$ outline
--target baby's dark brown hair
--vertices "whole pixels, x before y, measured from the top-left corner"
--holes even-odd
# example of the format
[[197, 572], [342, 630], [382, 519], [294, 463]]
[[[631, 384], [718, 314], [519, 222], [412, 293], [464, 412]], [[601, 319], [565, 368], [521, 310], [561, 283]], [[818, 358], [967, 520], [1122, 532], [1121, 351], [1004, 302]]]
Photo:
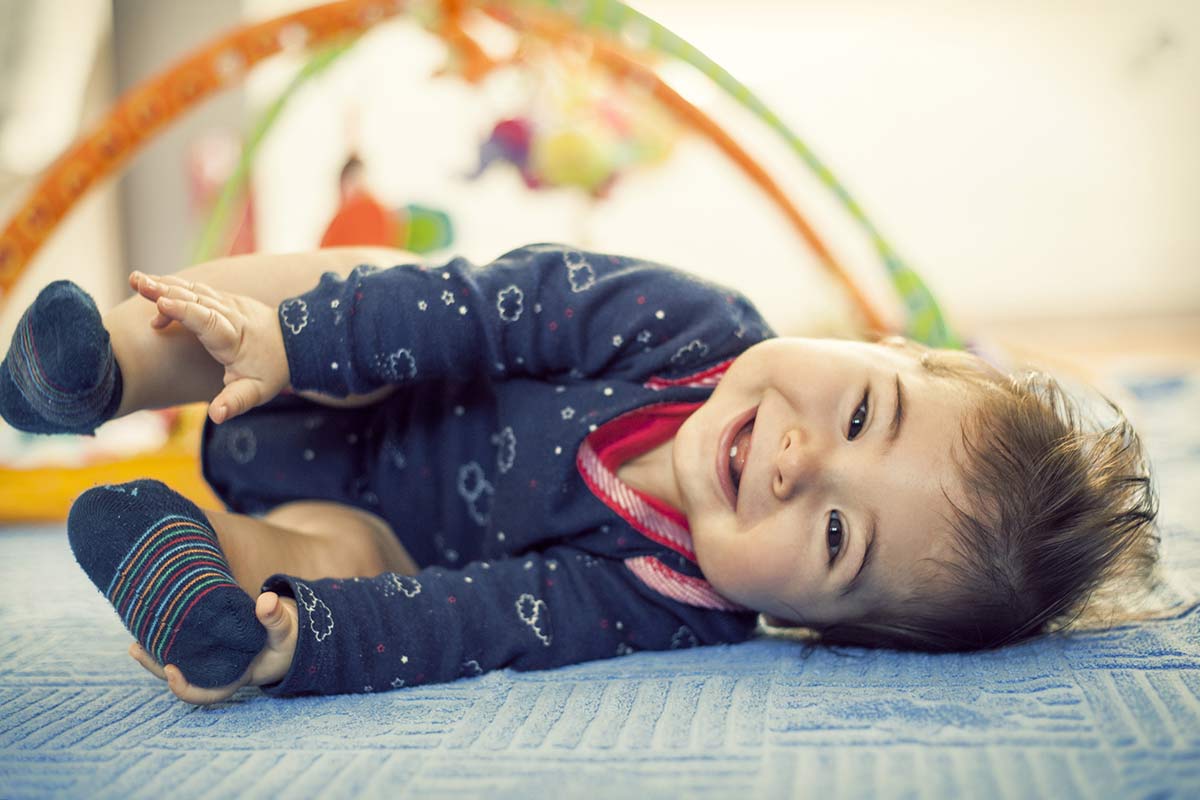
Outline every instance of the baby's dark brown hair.
[[1037, 371], [1008, 376], [967, 353], [930, 349], [894, 339], [884, 343], [910, 349], [928, 371], [964, 388], [975, 402], [962, 430], [963, 454], [958, 458], [967, 507], [952, 503], [953, 556], [937, 566], [942, 578], [923, 584], [933, 588], [929, 596], [915, 596], [871, 614], [871, 618], [811, 628], [820, 644], [878, 647], [940, 652], [996, 648], [1046, 633], [1061, 632], [1098, 604], [1093, 602], [1112, 585], [1147, 587], [1153, 578], [1158, 558], [1157, 499], [1139, 438], [1116, 404], [1104, 399], [1116, 420], [1102, 424], [1088, 417], [1055, 379]]

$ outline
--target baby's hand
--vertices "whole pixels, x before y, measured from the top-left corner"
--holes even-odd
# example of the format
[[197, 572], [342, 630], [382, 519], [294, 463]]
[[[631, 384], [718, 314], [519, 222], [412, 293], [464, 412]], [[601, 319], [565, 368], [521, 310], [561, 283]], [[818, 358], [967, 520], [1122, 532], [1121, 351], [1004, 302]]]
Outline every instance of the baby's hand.
[[275, 310], [255, 298], [216, 290], [209, 286], [172, 276], [153, 276], [134, 271], [130, 276], [130, 286], [145, 298], [156, 303], [158, 314], [151, 322], [152, 328], [163, 329], [175, 321], [194, 334], [213, 358], [225, 367], [224, 388], [209, 405], [209, 414], [214, 423], [221, 423], [272, 399], [288, 386], [290, 378], [281, 330]]
[[288, 598], [280, 598], [275, 592], [263, 592], [256, 601], [256, 616], [267, 631], [267, 643], [239, 680], [224, 687], [204, 688], [192, 685], [177, 667], [171, 664], [161, 667], [136, 641], [130, 645], [129, 654], [142, 666], [157, 677], [167, 682], [170, 689], [178, 698], [192, 704], [205, 705], [223, 701], [245, 685], [264, 685], [282, 681], [290, 668], [297, 642], [298, 618], [295, 600]]

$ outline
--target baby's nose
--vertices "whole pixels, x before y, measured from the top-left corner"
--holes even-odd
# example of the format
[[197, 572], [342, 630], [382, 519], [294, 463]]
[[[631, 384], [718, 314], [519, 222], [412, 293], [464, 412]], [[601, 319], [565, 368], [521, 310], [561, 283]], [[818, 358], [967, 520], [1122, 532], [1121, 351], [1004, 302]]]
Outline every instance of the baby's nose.
[[814, 446], [809, 437], [802, 428], [796, 427], [785, 431], [776, 454], [775, 473], [773, 477], [773, 491], [779, 499], [784, 500], [805, 489], [813, 480], [817, 459]]

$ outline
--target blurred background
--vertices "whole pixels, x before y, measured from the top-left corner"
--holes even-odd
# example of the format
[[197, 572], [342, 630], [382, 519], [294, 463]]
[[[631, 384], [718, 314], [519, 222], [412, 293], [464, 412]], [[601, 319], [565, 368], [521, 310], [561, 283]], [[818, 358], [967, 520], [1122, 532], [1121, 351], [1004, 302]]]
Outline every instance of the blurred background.
[[[1200, 3], [1183, 0], [940, 1], [936, 0], [632, 0], [629, 4], [682, 36], [742, 81], [811, 146], [889, 241], [931, 286], [954, 329], [985, 347], [1092, 376], [1125, 357], [1200, 362]], [[463, 254], [481, 263], [525, 242], [556, 241], [649, 258], [689, 269], [747, 292], [781, 333], [835, 333], [851, 330], [845, 297], [780, 211], [707, 140], [690, 132], [650, 99], [593, 73], [584, 56], [540, 53], [499, 24], [480, 24], [470, 32], [497, 59], [519, 52], [522, 66], [496, 69], [472, 83], [418, 16], [404, 15], [372, 26], [350, 50], [295, 88], [313, 53], [294, 46], [245, 72], [231, 63], [229, 86], [157, 134], [120, 175], [90, 192], [62, 222], [0, 307], [0, 344], [5, 350], [21, 313], [43, 285], [59, 277], [76, 280], [106, 308], [126, 297], [125, 276], [133, 269], [169, 274], [203, 255], [317, 248], [364, 192], [389, 218], [389, 235], [430, 261]], [[80, 135], [99, 122], [120, 96], [228, 29], [306, 7], [301, 0], [0, 0], [0, 219], [19, 209], [43, 171]], [[875, 252], [836, 200], [775, 134], [691, 67], [662, 61], [656, 71], [757, 158], [812, 222], [862, 289], [898, 323], [900, 313]], [[245, 146], [268, 113], [277, 113], [249, 162], [248, 191], [232, 196], [215, 222], [214, 204]], [[45, 461], [12, 444], [30, 442], [0, 427], [0, 464], [29, 467]], [[115, 439], [145, 445], [134, 430]], [[59, 443], [60, 452], [95, 445]]]

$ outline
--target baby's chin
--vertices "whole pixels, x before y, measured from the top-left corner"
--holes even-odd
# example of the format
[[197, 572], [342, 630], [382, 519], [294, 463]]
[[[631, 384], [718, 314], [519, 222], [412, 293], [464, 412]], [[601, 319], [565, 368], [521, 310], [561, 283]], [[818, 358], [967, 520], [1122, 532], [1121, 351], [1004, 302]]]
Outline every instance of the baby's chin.
[[693, 550], [696, 556], [696, 562], [705, 578], [715, 591], [727, 599], [745, 605], [735, 596], [737, 592], [735, 588], [727, 585], [719, 562], [715, 561], [716, 555], [705, 540], [701, 530], [698, 535], [693, 531]]

